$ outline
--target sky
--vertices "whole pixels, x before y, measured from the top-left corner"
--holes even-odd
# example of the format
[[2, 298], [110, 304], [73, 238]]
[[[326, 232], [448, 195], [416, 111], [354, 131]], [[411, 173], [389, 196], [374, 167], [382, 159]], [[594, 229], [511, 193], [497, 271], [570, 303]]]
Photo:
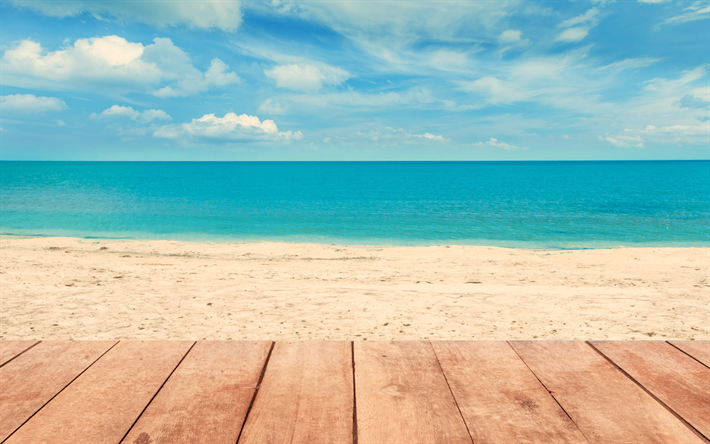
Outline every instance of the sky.
[[0, 4], [0, 160], [577, 160], [710, 159], [710, 2], [690, 0], [562, 1], [153, 1], [67, 1], [3, 0]]

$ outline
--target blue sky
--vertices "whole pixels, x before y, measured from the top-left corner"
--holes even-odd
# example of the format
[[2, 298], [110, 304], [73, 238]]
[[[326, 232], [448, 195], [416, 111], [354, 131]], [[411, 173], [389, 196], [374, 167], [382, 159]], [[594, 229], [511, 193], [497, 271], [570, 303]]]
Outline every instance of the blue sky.
[[1, 3], [1, 159], [52, 160], [516, 160], [597, 159], [710, 159], [710, 3], [706, 1], [449, 1], [326, 1], [316, 2], [262, 1], [138, 2], [5, 0]]

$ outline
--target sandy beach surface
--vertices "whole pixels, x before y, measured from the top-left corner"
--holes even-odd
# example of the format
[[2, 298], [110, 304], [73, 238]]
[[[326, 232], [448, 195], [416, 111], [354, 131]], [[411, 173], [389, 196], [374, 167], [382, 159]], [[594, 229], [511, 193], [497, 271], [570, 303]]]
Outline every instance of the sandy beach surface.
[[192, 242], [1, 237], [0, 242], [0, 339], [234, 339], [311, 340], [520, 339], [710, 339], [710, 248], [626, 248], [583, 250], [532, 250], [474, 246], [403, 247], [273, 243], [196, 243]]

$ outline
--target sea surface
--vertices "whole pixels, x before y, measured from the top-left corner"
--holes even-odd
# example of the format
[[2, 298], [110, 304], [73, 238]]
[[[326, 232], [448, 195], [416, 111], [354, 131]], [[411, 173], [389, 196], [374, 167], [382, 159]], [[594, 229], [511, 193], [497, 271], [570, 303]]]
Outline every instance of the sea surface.
[[272, 241], [399, 245], [435, 245], [460, 244], [536, 248], [593, 248], [623, 246], [710, 246], [710, 161], [508, 162], [24, 162], [4, 161], [0, 163], [0, 234], [24, 236], [65, 236], [107, 238], [164, 239], [237, 242]]

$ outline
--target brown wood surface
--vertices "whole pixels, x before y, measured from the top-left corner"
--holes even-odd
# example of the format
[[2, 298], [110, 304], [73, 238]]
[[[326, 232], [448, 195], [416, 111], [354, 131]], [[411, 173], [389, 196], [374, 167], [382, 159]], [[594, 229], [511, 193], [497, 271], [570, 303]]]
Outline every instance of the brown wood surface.
[[245, 417], [254, 395], [272, 343], [268, 341], [251, 342], [221, 341], [197, 342], [141, 416], [123, 442], [133, 444], [149, 443], [154, 444], [236, 444]]
[[442, 342], [436, 341], [432, 345], [475, 444], [510, 443], [538, 443], [542, 444], [559, 443], [587, 444], [587, 440], [506, 341]]
[[0, 343], [0, 367], [4, 366], [6, 363], [28, 349], [39, 342], [35, 340], [14, 340], [8, 341], [2, 340]]
[[7, 440], [6, 444], [36, 444], [41, 443], [64, 444], [115, 444], [120, 442], [146, 406], [194, 343], [185, 341], [129, 341], [118, 343], [28, 421]]
[[630, 376], [706, 437], [710, 438], [710, 369], [666, 342], [644, 342], [620, 341], [616, 342], [595, 342], [591, 344]]
[[363, 342], [354, 343], [355, 380], [357, 415], [357, 435], [359, 444], [416, 444], [421, 443], [472, 444], [471, 439], [431, 346], [429, 342]]
[[268, 443], [273, 444], [286, 443], [319, 443], [328, 444], [353, 443], [353, 387], [351, 342], [277, 342], [274, 346], [259, 390], [243, 430], [239, 444]]
[[4, 440], [33, 415], [112, 346], [116, 341], [85, 341], [81, 342], [67, 341], [52, 341], [40, 343], [0, 368], [0, 443]]
[[670, 341], [671, 344], [694, 358], [708, 367], [710, 367], [710, 341]]
[[514, 341], [511, 345], [569, 415], [591, 444], [626, 443], [666, 443], [687, 444], [704, 442], [698, 436], [664, 407], [598, 353], [588, 344], [581, 342], [552, 342]]

